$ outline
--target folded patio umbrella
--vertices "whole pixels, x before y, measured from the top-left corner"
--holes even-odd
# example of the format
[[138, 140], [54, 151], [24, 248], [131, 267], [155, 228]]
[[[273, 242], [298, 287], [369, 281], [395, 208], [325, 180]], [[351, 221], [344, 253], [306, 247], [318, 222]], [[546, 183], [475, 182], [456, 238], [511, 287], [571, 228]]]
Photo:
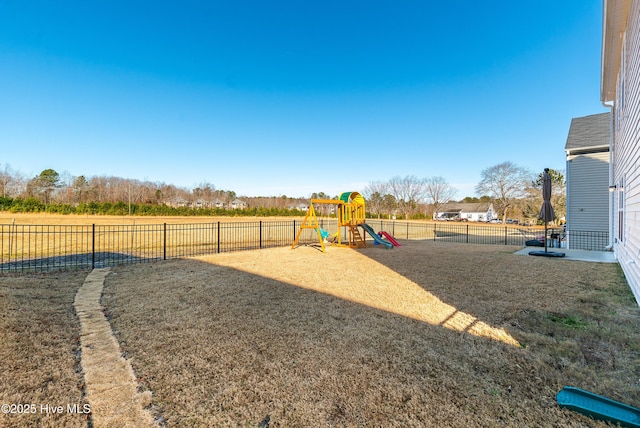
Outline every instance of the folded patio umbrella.
[[548, 222], [555, 220], [555, 213], [551, 201], [552, 188], [551, 177], [549, 173], [549, 168], [545, 168], [543, 175], [542, 193], [543, 197], [543, 203], [538, 217], [545, 222], [544, 247], [544, 253], [540, 252], [530, 252], [529, 255], [543, 255], [564, 256], [564, 253], [552, 253], [548, 252], [548, 243], [547, 234]]
[[539, 217], [541, 219], [545, 222], [545, 227], [548, 222], [555, 220], [555, 213], [551, 201], [552, 186], [551, 179], [548, 168], [545, 168], [543, 175], [543, 184], [542, 188], [543, 202], [540, 212]]

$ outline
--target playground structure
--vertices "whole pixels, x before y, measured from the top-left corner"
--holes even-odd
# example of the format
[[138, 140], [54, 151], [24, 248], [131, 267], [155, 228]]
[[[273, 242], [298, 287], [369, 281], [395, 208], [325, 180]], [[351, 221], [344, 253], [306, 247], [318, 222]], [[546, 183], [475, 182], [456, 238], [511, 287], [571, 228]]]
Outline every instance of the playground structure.
[[[366, 236], [360, 233], [359, 227], [373, 238], [374, 242], [388, 248], [401, 245], [387, 233], [382, 231], [388, 239], [381, 238], [365, 221], [365, 200], [359, 192], [345, 192], [340, 195], [338, 199], [311, 199], [309, 208], [293, 243], [291, 248], [294, 249], [298, 243], [301, 235], [305, 229], [311, 229], [316, 231], [321, 251], [325, 252], [325, 242], [338, 246], [354, 248], [366, 247]], [[320, 226], [316, 212], [315, 205], [332, 205], [336, 207], [337, 231], [331, 234]], [[342, 242], [342, 232], [345, 228], [347, 232], [347, 242]]]

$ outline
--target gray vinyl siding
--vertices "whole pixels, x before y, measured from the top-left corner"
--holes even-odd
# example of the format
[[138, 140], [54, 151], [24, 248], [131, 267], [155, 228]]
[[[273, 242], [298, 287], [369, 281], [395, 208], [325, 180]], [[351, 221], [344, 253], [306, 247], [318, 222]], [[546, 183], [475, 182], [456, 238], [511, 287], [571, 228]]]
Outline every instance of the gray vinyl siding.
[[624, 189], [617, 188], [614, 194], [614, 205], [616, 214], [613, 219], [614, 240], [613, 238], [614, 251], [637, 300], [640, 304], [640, 2], [631, 2], [627, 25], [623, 40], [623, 52], [618, 80], [618, 89], [616, 93], [614, 139], [612, 158], [613, 168], [613, 183], [624, 183]]
[[568, 156], [567, 163], [567, 229], [579, 231], [595, 231], [608, 232], [609, 226], [609, 151]]

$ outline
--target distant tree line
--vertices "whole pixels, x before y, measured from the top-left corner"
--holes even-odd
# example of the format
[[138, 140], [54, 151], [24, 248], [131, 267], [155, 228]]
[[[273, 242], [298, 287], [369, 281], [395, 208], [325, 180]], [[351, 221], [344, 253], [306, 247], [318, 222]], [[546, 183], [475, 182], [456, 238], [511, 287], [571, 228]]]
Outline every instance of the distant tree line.
[[[125, 215], [242, 216], [298, 216], [305, 213], [297, 208], [304, 208], [306, 199], [302, 198], [290, 198], [284, 195], [265, 197], [243, 197], [242, 201], [247, 205], [242, 209], [232, 209], [232, 204], [238, 197], [234, 191], [219, 190], [211, 183], [203, 182], [192, 189], [186, 189], [162, 182], [143, 181], [112, 176], [74, 177], [67, 174], [61, 174], [52, 169], [46, 169], [36, 176], [28, 178], [5, 165], [0, 170], [0, 210], [15, 212], [45, 212], [71, 214]], [[205, 201], [206, 205], [199, 207], [197, 201]]]
[[[304, 198], [291, 198], [284, 195], [241, 198], [246, 205], [243, 209], [230, 209], [237, 198], [235, 191], [219, 190], [211, 183], [203, 182], [191, 190], [160, 182], [142, 181], [111, 176], [75, 177], [47, 168], [36, 176], [28, 178], [5, 165], [0, 170], [0, 210], [16, 212], [45, 212], [71, 214], [123, 215], [240, 216], [296, 216], [304, 214], [309, 200]], [[451, 202], [492, 202], [504, 222], [508, 217], [535, 224], [542, 202], [541, 189], [543, 173], [535, 174], [509, 161], [482, 170], [480, 181], [475, 188], [477, 196], [454, 200], [457, 190], [442, 177], [419, 178], [413, 175], [403, 177], [395, 176], [387, 181], [370, 182], [361, 192], [367, 201], [367, 211], [370, 216], [380, 218], [413, 219], [428, 219], [440, 212]], [[565, 178], [562, 172], [551, 170], [553, 189], [552, 203], [558, 219], [563, 218], [566, 212]], [[336, 199], [337, 197], [320, 192], [311, 194], [312, 199]], [[198, 205], [198, 201], [219, 202], [218, 206]]]
[[140, 204], [135, 203], [131, 204], [121, 201], [115, 203], [109, 202], [93, 202], [74, 204], [70, 204], [53, 202], [47, 205], [39, 199], [30, 197], [24, 199], [20, 197], [13, 198], [7, 197], [0, 197], [0, 211], [20, 212], [29, 213], [45, 212], [59, 214], [81, 214], [104, 215], [114, 215], [123, 216], [127, 215], [148, 216], [278, 216], [301, 216], [306, 212], [293, 208], [281, 208], [251, 207], [243, 209], [174, 207], [166, 205]]

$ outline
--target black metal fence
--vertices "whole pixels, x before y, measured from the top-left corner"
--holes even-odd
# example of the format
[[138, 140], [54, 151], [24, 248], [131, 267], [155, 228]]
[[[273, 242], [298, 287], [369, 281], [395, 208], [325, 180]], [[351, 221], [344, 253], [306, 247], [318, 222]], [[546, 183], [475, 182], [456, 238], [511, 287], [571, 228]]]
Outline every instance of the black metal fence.
[[566, 230], [565, 239], [567, 243], [567, 248], [576, 249], [595, 251], [605, 251], [609, 243], [609, 233], [601, 231], [592, 231], [570, 230]]
[[[84, 269], [111, 266], [124, 263], [137, 263], [213, 254], [225, 252], [291, 246], [301, 224], [300, 220], [281, 221], [219, 222], [190, 224], [76, 225], [24, 225], [10, 224], [0, 225], [0, 272], [33, 272], [55, 270]], [[367, 223], [377, 231], [386, 231], [398, 239], [415, 240], [431, 240], [462, 243], [523, 246], [527, 241], [540, 239], [544, 233], [539, 229], [505, 226], [490, 226], [471, 223], [430, 223], [390, 221], [369, 219]], [[608, 240], [608, 235], [571, 231], [571, 240], [580, 240], [595, 249], [604, 249]], [[304, 229], [299, 242], [303, 244], [317, 243], [317, 236], [314, 230]], [[328, 230], [337, 230], [336, 219], [320, 219], [320, 226]], [[560, 237], [562, 231], [550, 229], [549, 236]]]
[[524, 246], [526, 241], [543, 238], [544, 231], [532, 228], [504, 226], [491, 226], [473, 223], [444, 222], [420, 223], [400, 222], [368, 219], [367, 223], [376, 230], [385, 230], [398, 239], [438, 240], [436, 241], [479, 244]]

